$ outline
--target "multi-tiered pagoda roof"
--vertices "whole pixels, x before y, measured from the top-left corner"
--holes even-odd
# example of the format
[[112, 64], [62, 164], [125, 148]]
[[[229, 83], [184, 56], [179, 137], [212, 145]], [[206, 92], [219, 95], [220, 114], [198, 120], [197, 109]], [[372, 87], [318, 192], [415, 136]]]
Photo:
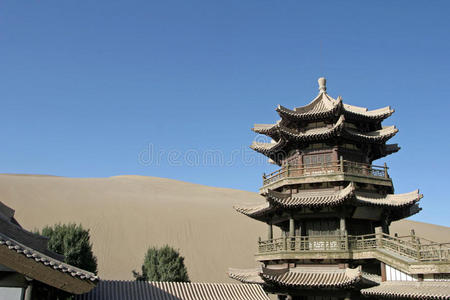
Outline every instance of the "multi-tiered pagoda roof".
[[[393, 114], [394, 110], [388, 107], [373, 110], [343, 103], [341, 97], [334, 99], [326, 93], [325, 78], [319, 80], [320, 87], [319, 95], [306, 106], [295, 108], [291, 110], [280, 105], [276, 109], [281, 119], [274, 124], [256, 124], [252, 130], [257, 133], [266, 135], [273, 140], [269, 143], [254, 142], [250, 148], [267, 156], [280, 166], [282, 161], [292, 149], [304, 146], [318, 141], [325, 142], [347, 141], [371, 145], [371, 161], [398, 151], [400, 149], [397, 144], [384, 144], [399, 131], [395, 126], [382, 126], [381, 122]], [[323, 123], [316, 127], [306, 126], [311, 121]]]

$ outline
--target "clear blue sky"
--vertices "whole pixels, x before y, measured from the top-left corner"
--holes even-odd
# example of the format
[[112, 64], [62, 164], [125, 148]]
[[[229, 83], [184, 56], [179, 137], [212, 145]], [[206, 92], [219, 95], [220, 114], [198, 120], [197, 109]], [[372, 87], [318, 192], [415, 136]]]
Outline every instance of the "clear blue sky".
[[[208, 185], [256, 191], [261, 183], [261, 174], [274, 169], [259, 155], [250, 151], [247, 146], [256, 138], [250, 129], [254, 123], [271, 123], [279, 118], [274, 110], [277, 104], [292, 107], [306, 104], [317, 95], [317, 77], [326, 76], [331, 97], [341, 95], [345, 102], [373, 109], [390, 105], [397, 111], [385, 124], [395, 124], [401, 130], [392, 141], [400, 144], [402, 151], [377, 162], [387, 162], [398, 193], [420, 188], [425, 196], [422, 202], [423, 211], [412, 219], [450, 226], [448, 185], [450, 164], [449, 146], [450, 86], [450, 1], [233, 1], [4, 1], [0, 3], [0, 114], [2, 145], [0, 149], [0, 172], [5, 173], [33, 173], [77, 177], [103, 177], [126, 174], [135, 174], [170, 178]], [[207, 159], [210, 153], [222, 156], [224, 161]]]

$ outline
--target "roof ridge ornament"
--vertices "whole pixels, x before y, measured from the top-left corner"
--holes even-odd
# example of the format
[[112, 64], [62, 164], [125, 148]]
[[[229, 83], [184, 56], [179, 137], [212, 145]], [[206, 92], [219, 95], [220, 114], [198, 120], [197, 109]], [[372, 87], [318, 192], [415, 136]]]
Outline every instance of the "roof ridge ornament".
[[319, 88], [320, 93], [326, 93], [326, 78], [322, 77], [321, 76], [318, 80]]

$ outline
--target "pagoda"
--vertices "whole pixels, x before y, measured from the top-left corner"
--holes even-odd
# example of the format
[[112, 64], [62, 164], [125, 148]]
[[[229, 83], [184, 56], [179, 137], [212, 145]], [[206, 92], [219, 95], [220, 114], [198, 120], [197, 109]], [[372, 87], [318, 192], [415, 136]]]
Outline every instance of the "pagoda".
[[[418, 237], [412, 232], [410, 236], [400, 237], [389, 233], [390, 223], [413, 215], [420, 211], [418, 203], [422, 196], [418, 190], [402, 194], [395, 194], [393, 183], [386, 164], [379, 166], [371, 164], [376, 160], [399, 151], [400, 146], [386, 143], [399, 131], [395, 126], [383, 126], [382, 122], [393, 114], [394, 110], [388, 107], [373, 110], [344, 103], [341, 97], [333, 98], [327, 94], [326, 78], [319, 78], [319, 94], [307, 105], [292, 110], [279, 105], [276, 109], [281, 119], [274, 124], [256, 124], [252, 131], [268, 136], [272, 141], [268, 143], [254, 142], [250, 148], [268, 157], [270, 162], [280, 166], [279, 170], [263, 176], [263, 183], [259, 193], [266, 199], [258, 205], [234, 207], [238, 212], [267, 224], [267, 240], [259, 238], [256, 259], [260, 265], [254, 269], [229, 269], [229, 276], [242, 282], [260, 284], [269, 293], [278, 295], [278, 299], [349, 299], [391, 297], [395, 289], [404, 287], [406, 282], [416, 284], [418, 298], [426, 298], [423, 293], [430, 289], [429, 282], [438, 285], [432, 298], [437, 300], [443, 293], [450, 297], [450, 252], [449, 245], [438, 244]], [[414, 289], [410, 287], [406, 290], [414, 294]]]

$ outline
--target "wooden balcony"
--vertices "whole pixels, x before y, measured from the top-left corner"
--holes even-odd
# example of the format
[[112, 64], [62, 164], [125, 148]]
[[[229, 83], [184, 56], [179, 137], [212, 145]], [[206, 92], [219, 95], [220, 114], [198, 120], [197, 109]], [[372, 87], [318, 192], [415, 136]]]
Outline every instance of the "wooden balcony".
[[274, 189], [285, 184], [307, 183], [333, 181], [344, 181], [346, 180], [359, 182], [380, 184], [383, 185], [392, 186], [392, 181], [389, 176], [387, 165], [381, 166], [372, 165], [348, 161], [340, 159], [342, 160], [325, 163], [299, 167], [295, 166], [285, 166], [278, 170], [269, 174], [263, 174], [263, 186], [260, 190], [260, 192], [264, 192], [268, 189]]
[[371, 259], [388, 260], [390, 264], [410, 273], [426, 273], [431, 262], [434, 265], [441, 266], [441, 271], [450, 272], [450, 243], [435, 243], [415, 236], [395, 237], [382, 233], [356, 236], [347, 235], [321, 236], [306, 236], [284, 237], [258, 242], [258, 252], [256, 256], [259, 261], [282, 259]]

